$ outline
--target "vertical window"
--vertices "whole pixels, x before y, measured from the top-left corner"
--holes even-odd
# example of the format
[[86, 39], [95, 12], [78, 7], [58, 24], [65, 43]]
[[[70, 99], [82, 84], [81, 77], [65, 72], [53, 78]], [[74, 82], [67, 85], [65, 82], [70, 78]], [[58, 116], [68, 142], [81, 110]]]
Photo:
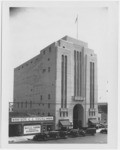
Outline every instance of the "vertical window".
[[50, 113], [48, 111], [48, 116], [50, 116]]
[[79, 94], [79, 52], [77, 50], [77, 97]]
[[26, 109], [27, 107], [27, 100], [26, 102]]
[[66, 117], [68, 117], [68, 112], [66, 112]]
[[63, 112], [63, 117], [65, 117], [65, 112]]
[[67, 106], [67, 56], [62, 55], [61, 62], [61, 108], [66, 108]]
[[48, 104], [48, 108], [50, 108], [50, 104]]
[[90, 62], [90, 108], [94, 108], [94, 63]]
[[42, 94], [40, 97], [41, 101], [42, 99]]
[[61, 108], [66, 108], [67, 106], [67, 56], [62, 55], [61, 58]]
[[46, 70], [47, 69], [43, 69], [43, 74]]
[[76, 51], [74, 51], [74, 96], [76, 96]]
[[45, 49], [43, 52], [44, 56], [45, 54]]
[[51, 52], [51, 47], [49, 47], [49, 52]]
[[60, 113], [60, 118], [61, 116], [61, 111]]
[[80, 96], [82, 96], [82, 64], [81, 51], [80, 53], [80, 61], [79, 59], [80, 63], [80, 64], [79, 68], [80, 66], [79, 71], [80, 69], [79, 78], [80, 78], [79, 81], [80, 88], [79, 86], [80, 90]]
[[32, 101], [30, 101], [30, 109], [32, 106]]
[[19, 101], [18, 103], [18, 109], [19, 107]]
[[94, 107], [94, 62], [93, 64], [93, 109]]
[[65, 109], [67, 106], [67, 56], [65, 56]]
[[21, 102], [21, 109], [23, 106], [23, 102]]
[[90, 62], [90, 108], [93, 108], [93, 64], [94, 63]]
[[92, 108], [92, 62], [90, 62], [90, 108]]
[[62, 55], [61, 68], [61, 108], [63, 108], [63, 100], [64, 86], [64, 56]]
[[48, 72], [50, 72], [50, 67], [48, 67]]
[[50, 99], [50, 94], [48, 94], [48, 99]]
[[90, 117], [91, 115], [91, 110], [89, 113]]

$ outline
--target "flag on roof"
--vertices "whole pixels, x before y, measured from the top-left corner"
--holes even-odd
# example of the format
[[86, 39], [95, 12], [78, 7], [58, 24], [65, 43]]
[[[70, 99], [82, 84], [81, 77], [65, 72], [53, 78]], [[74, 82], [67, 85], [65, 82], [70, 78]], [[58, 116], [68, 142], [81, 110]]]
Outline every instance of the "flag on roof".
[[75, 21], [75, 24], [78, 20], [78, 14]]

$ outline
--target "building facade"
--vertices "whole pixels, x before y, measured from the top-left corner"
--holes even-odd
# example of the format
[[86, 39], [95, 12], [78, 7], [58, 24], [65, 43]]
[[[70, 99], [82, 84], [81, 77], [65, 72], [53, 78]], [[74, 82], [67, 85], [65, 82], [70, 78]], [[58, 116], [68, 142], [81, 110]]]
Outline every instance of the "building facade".
[[14, 111], [23, 112], [28, 113], [32, 115], [45, 116], [54, 116], [54, 121], [55, 129], [60, 128], [63, 121], [67, 121], [75, 128], [79, 127], [77, 126], [87, 127], [89, 120], [97, 120], [98, 116], [97, 95], [97, 57], [93, 50], [89, 49], [87, 43], [78, 40], [70, 37], [66, 36], [55, 42], [40, 51], [40, 54], [14, 69]]

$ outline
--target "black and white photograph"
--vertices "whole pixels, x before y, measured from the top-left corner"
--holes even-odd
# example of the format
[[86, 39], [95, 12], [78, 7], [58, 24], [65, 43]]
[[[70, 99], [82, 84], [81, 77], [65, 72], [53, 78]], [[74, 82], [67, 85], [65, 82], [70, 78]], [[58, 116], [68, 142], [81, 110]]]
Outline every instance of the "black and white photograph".
[[62, 148], [68, 146], [71, 148], [99, 148], [115, 148], [117, 145], [117, 119], [118, 99], [117, 95], [118, 69], [118, 1], [112, 1], [87, 2], [81, 1], [62, 1], [16, 2], [12, 1], [10, 2], [4, 2], [2, 8], [3, 12], [2, 25], [2, 95], [2, 109], [1, 130], [1, 141], [4, 147], [15, 147], [34, 148], [45, 147], [49, 148], [56, 146]]

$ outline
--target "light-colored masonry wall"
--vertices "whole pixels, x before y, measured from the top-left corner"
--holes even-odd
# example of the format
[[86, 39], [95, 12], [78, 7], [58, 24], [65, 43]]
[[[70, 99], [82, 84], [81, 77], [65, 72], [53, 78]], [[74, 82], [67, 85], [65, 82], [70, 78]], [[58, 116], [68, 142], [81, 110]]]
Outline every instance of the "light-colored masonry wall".
[[[88, 118], [97, 118], [97, 112], [98, 114], [97, 105], [97, 60], [96, 56], [93, 51], [87, 48], [87, 44], [83, 42], [77, 40], [73, 39], [69, 37], [66, 37], [58, 41], [57, 56], [57, 71], [56, 90], [56, 102], [60, 105], [56, 105], [56, 128], [58, 128], [59, 124], [59, 120], [68, 119], [69, 119], [70, 122], [73, 122], [73, 109], [76, 104], [80, 104], [83, 106], [84, 110], [83, 125], [84, 127], [88, 126]], [[74, 50], [83, 52], [82, 53], [82, 96], [84, 99], [84, 101], [76, 101], [73, 99], [74, 95]], [[66, 55], [68, 57], [67, 61], [67, 109], [61, 109], [61, 67], [61, 59], [62, 55]], [[92, 111], [96, 111], [95, 116], [91, 116], [89, 115], [90, 107], [90, 61], [95, 62], [95, 89], [94, 87], [95, 93], [95, 109]], [[65, 117], [61, 116], [60, 117], [60, 112], [62, 112], [63, 111], [68, 111], [68, 116]]]
[[[17, 103], [15, 103], [14, 111], [24, 112], [22, 111], [32, 114], [43, 116], [53, 115], [54, 117], [55, 111], [55, 88], [56, 68], [56, 52], [55, 45], [53, 42], [53, 44], [42, 50], [40, 54], [18, 67], [14, 70], [14, 102], [18, 102]], [[51, 47], [51, 50], [48, 48]], [[20, 102], [24, 102], [23, 104]], [[31, 103], [32, 101], [32, 105]]]
[[[50, 115], [55, 116], [55, 127], [58, 128], [59, 124], [59, 120], [65, 119], [69, 119], [70, 122], [73, 122], [73, 109], [76, 104], [82, 104], [84, 112], [83, 122], [83, 126], [88, 126], [88, 118], [97, 118], [98, 111], [97, 104], [97, 57], [93, 50], [89, 49], [87, 43], [77, 40], [67, 36], [65, 37], [54, 43], [50, 45], [41, 51], [40, 54], [25, 63], [14, 69], [14, 102], [16, 102], [14, 106], [14, 111], [25, 112], [29, 113], [42, 116], [46, 116]], [[81, 70], [82, 78], [82, 98], [85, 100], [75, 100], [74, 97], [74, 50], [81, 52], [82, 56], [82, 72]], [[67, 109], [61, 109], [61, 56], [66, 54], [67, 58]], [[95, 108], [92, 110], [90, 108], [90, 63], [91, 61], [95, 63], [95, 70], [94, 75], [95, 79], [94, 81], [95, 83], [94, 92]], [[66, 117], [60, 116], [60, 112], [67, 111], [69, 115]], [[95, 115], [90, 116], [90, 111], [95, 111]]]
[[[97, 75], [97, 57], [95, 53], [94, 55], [94, 51], [90, 49], [86, 48], [84, 48], [85, 54], [85, 73], [86, 71], [85, 75], [86, 73], [85, 78], [86, 78], [85, 82], [86, 90], [85, 89], [86, 93], [86, 106], [85, 104], [86, 108], [86, 125], [87, 123], [89, 118], [94, 118], [98, 119], [98, 108], [97, 104], [98, 100], [98, 96], [97, 93], [98, 95], [97, 89], [98, 91]], [[94, 72], [94, 109], [90, 109], [90, 62], [94, 62], [95, 67]], [[89, 112], [91, 111], [95, 111], [95, 115], [90, 115]]]

